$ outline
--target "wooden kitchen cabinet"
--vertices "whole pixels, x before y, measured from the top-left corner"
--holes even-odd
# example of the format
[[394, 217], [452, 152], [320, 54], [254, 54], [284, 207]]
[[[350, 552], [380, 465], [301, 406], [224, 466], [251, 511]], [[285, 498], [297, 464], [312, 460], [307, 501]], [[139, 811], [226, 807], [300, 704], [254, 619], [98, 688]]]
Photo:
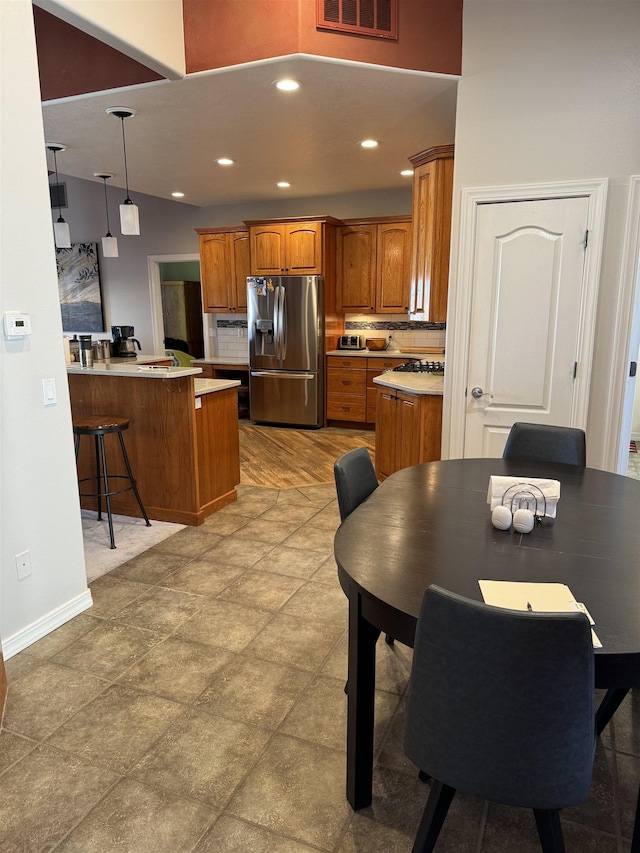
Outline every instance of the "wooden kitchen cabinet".
[[302, 275], [323, 274], [323, 223], [319, 221], [311, 222], [298, 221], [249, 225], [250, 239], [251, 275]]
[[406, 358], [353, 356], [332, 356], [327, 356], [327, 420], [347, 421], [371, 424], [376, 422], [376, 387], [373, 382], [374, 377], [406, 361]]
[[203, 311], [211, 313], [247, 313], [246, 285], [246, 277], [250, 275], [249, 240], [249, 233], [247, 229], [235, 228], [201, 228], [196, 230], [199, 235]]
[[347, 220], [344, 226], [338, 229], [337, 251], [338, 299], [338, 310], [348, 313], [406, 313], [409, 308], [412, 223], [410, 216], [361, 220]]
[[442, 396], [430, 394], [414, 394], [378, 385], [377, 396], [375, 466], [378, 479], [384, 479], [396, 471], [409, 466], [440, 459], [442, 427]]
[[453, 145], [445, 145], [426, 150], [409, 158], [414, 168], [413, 191], [413, 239], [411, 261], [411, 292], [410, 309], [413, 319], [440, 322], [446, 322], [450, 249], [451, 221], [453, 178]]

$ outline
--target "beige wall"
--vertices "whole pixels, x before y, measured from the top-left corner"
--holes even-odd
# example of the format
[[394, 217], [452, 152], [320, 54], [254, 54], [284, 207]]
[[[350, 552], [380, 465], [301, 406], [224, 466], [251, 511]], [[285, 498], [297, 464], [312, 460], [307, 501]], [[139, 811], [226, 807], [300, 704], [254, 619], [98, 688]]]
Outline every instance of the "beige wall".
[[[638, 48], [640, 41], [640, 4], [626, 0], [518, 0], [467, 0], [464, 10], [462, 78], [458, 88], [450, 306], [457, 293], [457, 262], [461, 189], [606, 178], [609, 183], [603, 258], [599, 295], [590, 410], [588, 424], [589, 463], [601, 467], [605, 454], [604, 442], [612, 371], [612, 349], [626, 219], [629, 177], [640, 172], [640, 66]], [[449, 330], [457, 318], [449, 311]], [[445, 422], [448, 426], [448, 406], [445, 400]]]
[[[29, 338], [8, 341], [0, 331], [0, 380], [2, 391], [0, 454], [1, 507], [0, 632], [5, 658], [92, 604], [86, 582], [82, 536], [56, 274], [32, 12], [30, 3], [0, 0], [0, 76], [2, 80], [2, 122], [0, 126], [0, 172], [3, 176], [0, 203], [0, 312], [19, 310], [31, 314], [33, 333]], [[15, 556], [28, 549], [32, 565], [32, 576], [18, 581]], [[54, 378], [58, 397], [57, 405], [43, 407], [42, 379]]]

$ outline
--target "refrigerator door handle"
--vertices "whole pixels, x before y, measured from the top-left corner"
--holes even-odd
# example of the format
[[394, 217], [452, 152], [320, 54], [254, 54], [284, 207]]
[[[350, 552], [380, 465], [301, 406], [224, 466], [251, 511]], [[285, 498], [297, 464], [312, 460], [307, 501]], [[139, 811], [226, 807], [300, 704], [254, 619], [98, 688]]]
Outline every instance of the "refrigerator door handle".
[[274, 307], [273, 311], [274, 333], [275, 356], [280, 362], [282, 361], [281, 348], [281, 322], [280, 299], [280, 294], [281, 286], [277, 284], [274, 289]]
[[289, 372], [280, 370], [275, 371], [251, 371], [251, 376], [253, 377], [282, 379], [280, 378], [294, 379], [309, 380], [314, 379], [315, 374], [311, 373]]
[[286, 357], [287, 347], [287, 329], [285, 305], [286, 295], [286, 289], [282, 285], [280, 288], [281, 292], [280, 301], [280, 327], [281, 331], [280, 338], [280, 344], [281, 358], [283, 362]]

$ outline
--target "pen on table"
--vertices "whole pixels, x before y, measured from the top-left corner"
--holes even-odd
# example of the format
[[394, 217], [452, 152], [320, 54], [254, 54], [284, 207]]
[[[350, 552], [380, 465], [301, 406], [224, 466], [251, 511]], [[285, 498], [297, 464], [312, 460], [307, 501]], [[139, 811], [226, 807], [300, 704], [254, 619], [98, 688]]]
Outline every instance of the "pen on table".
[[528, 600], [527, 603], [527, 609], [528, 611], [532, 611], [533, 609], [531, 604]]

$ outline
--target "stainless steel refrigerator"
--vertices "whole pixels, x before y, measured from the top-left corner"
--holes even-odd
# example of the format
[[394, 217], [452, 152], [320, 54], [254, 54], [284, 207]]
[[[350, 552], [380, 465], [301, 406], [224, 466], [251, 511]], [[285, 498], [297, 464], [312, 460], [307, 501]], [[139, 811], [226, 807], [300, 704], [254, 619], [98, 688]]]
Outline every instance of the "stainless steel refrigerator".
[[249, 357], [250, 416], [255, 422], [316, 428], [323, 425], [324, 380], [323, 376], [324, 316], [324, 283], [321, 276], [251, 277], [247, 278]]

